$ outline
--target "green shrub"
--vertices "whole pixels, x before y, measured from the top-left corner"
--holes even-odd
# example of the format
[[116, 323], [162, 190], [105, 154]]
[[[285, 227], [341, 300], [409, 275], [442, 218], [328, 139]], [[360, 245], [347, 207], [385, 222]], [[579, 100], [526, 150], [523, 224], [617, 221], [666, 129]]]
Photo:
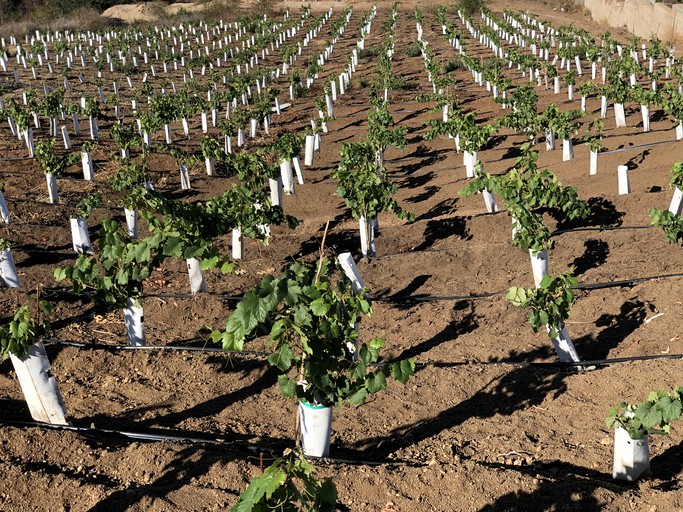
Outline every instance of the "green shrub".
[[373, 57], [377, 57], [378, 56], [381, 49], [378, 45], [373, 47], [365, 48], [358, 51], [358, 59], [360, 60]]
[[414, 42], [404, 48], [403, 53], [409, 57], [417, 57], [421, 55], [421, 47], [419, 43], [418, 42]]

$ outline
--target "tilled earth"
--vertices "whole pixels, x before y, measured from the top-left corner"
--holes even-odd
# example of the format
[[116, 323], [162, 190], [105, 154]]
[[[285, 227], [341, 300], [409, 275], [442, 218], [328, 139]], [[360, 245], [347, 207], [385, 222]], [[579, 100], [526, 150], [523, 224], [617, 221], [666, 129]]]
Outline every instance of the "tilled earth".
[[[573, 271], [581, 283], [592, 284], [653, 277], [633, 283], [579, 291], [567, 327], [583, 360], [657, 356], [573, 371], [551, 365], [557, 359], [545, 333], [533, 333], [522, 312], [504, 299], [508, 287], [533, 285], [528, 255], [510, 244], [510, 219], [506, 213], [486, 214], [482, 197], [464, 198], [457, 193], [466, 183], [462, 157], [447, 138], [424, 142], [425, 122], [441, 114], [414, 98], [431, 91], [422, 59], [402, 53], [417, 37], [409, 6], [402, 6], [397, 28], [394, 70], [412, 86], [389, 95], [395, 122], [409, 129], [407, 150], [388, 150], [385, 164], [399, 188], [396, 198], [417, 220], [411, 224], [382, 215], [377, 259], [360, 260], [357, 224], [336, 194], [331, 174], [338, 161], [340, 144], [366, 135], [368, 86], [377, 67], [373, 57], [361, 60], [350, 91], [335, 103], [335, 115], [313, 167], [304, 169], [306, 183], [285, 199], [284, 210], [304, 221], [294, 232], [275, 227], [269, 247], [247, 244], [244, 261], [232, 275], [207, 274], [208, 293], [190, 297], [184, 262], [167, 263], [146, 285], [145, 323], [150, 350], [127, 351], [113, 348], [126, 343], [122, 317], [67, 294], [56, 303], [53, 343], [46, 344], [73, 426], [96, 429], [84, 433], [20, 425], [31, 420], [9, 360], [0, 364], [0, 473], [0, 511], [222, 510], [233, 505], [252, 477], [259, 474], [259, 456], [295, 445], [297, 407], [278, 392], [277, 375], [259, 355], [231, 356], [218, 351], [163, 350], [167, 347], [214, 348], [207, 333], [224, 325], [234, 303], [223, 298], [247, 292], [264, 274], [278, 272], [292, 260], [316, 258], [326, 222], [331, 221], [325, 245], [330, 254], [351, 250], [375, 301], [373, 316], [362, 324], [361, 337], [386, 336], [386, 358], [413, 357], [419, 368], [405, 387], [393, 383], [361, 408], [347, 407], [334, 412], [331, 461], [317, 463], [318, 475], [334, 477], [342, 511], [479, 510], [683, 510], [681, 428], [675, 423], [670, 436], [651, 439], [651, 474], [632, 485], [611, 480], [612, 434], [603, 424], [609, 408], [621, 401], [642, 401], [650, 390], [681, 384], [682, 354], [683, 281], [680, 272], [681, 248], [667, 244], [661, 231], [647, 227], [650, 207], [666, 208], [671, 197], [667, 175], [682, 142], [636, 147], [674, 139], [673, 122], [655, 110], [651, 132], [643, 134], [638, 105], [627, 105], [628, 128], [615, 128], [611, 109], [605, 123], [605, 148], [612, 151], [600, 156], [597, 177], [588, 174], [588, 148], [577, 140], [574, 160], [562, 162], [561, 149], [549, 152], [539, 143], [539, 166], [548, 166], [594, 208], [588, 221], [571, 226], [546, 215], [549, 228], [558, 231], [550, 258], [550, 273]], [[59, 181], [62, 205], [49, 206], [43, 175], [5, 125], [0, 128], [2, 155], [1, 169], [12, 218], [4, 236], [10, 240], [23, 288], [1, 292], [5, 318], [38, 286], [55, 287], [53, 268], [73, 261], [68, 221], [69, 207], [98, 184], [83, 182], [75, 169]], [[311, 94], [274, 119], [274, 129], [304, 129], [326, 78], [342, 70], [358, 36], [364, 5], [358, 7]], [[192, 192], [181, 192], [174, 163], [160, 159], [153, 164], [156, 189], [190, 200], [204, 199], [225, 190], [233, 178], [206, 176], [201, 168], [192, 169]], [[501, 173], [512, 165], [524, 136], [503, 129], [479, 156], [488, 172]], [[501, 116], [501, 107], [461, 69], [454, 72], [462, 105], [487, 119]], [[530, 9], [558, 24], [573, 22], [596, 34], [602, 31], [582, 14], [562, 14], [542, 4], [491, 4], [492, 9]], [[430, 9], [425, 7], [424, 37], [444, 63], [454, 56]], [[208, 439], [220, 443], [146, 442], [103, 432], [113, 430]], [[94, 154], [97, 180], [112, 172], [113, 142], [105, 137]], [[113, 197], [89, 221], [94, 240], [102, 218], [123, 216]], [[561, 109], [578, 108], [578, 102], [539, 87], [540, 108], [557, 101]], [[382, 25], [391, 9], [382, 1], [366, 46], [380, 45]], [[617, 194], [616, 166], [629, 164], [632, 194]], [[599, 113], [599, 99], [589, 97], [587, 122]], [[322, 34], [305, 52], [315, 55], [326, 45]], [[487, 50], [470, 40], [469, 51], [488, 58]], [[104, 133], [111, 124], [111, 117], [100, 122]], [[527, 79], [513, 74], [515, 86]], [[262, 340], [248, 348], [264, 349]]]

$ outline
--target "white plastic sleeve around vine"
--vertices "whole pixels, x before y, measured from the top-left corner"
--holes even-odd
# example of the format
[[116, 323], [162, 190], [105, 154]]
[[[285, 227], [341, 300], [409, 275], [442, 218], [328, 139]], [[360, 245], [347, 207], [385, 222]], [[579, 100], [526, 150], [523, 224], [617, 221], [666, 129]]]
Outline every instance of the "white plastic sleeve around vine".
[[128, 341], [130, 346], [146, 346], [146, 341], [144, 323], [144, 315], [141, 299], [136, 300], [130, 297], [126, 299], [127, 306], [123, 309], [124, 323], [126, 327]]
[[92, 249], [87, 224], [87, 220], [84, 218], [70, 218], [70, 223], [72, 238], [72, 243], [74, 251], [79, 254], [92, 254]]
[[20, 284], [12, 254], [10, 249], [0, 250], [0, 273], [6, 286], [12, 288], [20, 288]]
[[360, 293], [365, 287], [364, 281], [360, 273], [350, 252], [346, 252], [338, 255], [337, 258], [346, 276], [348, 277], [352, 284], [352, 288], [355, 293]]
[[10, 353], [10, 358], [32, 417], [36, 421], [52, 424], [65, 425], [69, 424], [66, 418], [66, 409], [54, 377], [51, 373], [51, 368], [49, 360], [42, 342], [39, 342], [28, 347], [28, 354], [20, 358]]
[[203, 271], [201, 269], [201, 260], [194, 258], [188, 258], [186, 262], [188, 270], [188, 275], [190, 283], [191, 292], [193, 295], [199, 292], [206, 292], [206, 285]]
[[631, 439], [627, 430], [620, 428], [616, 428], [614, 436], [614, 445], [613, 468], [612, 477], [619, 480], [634, 481], [641, 475], [649, 472], [650, 468], [649, 453], [649, 440], [647, 434], [640, 439]]

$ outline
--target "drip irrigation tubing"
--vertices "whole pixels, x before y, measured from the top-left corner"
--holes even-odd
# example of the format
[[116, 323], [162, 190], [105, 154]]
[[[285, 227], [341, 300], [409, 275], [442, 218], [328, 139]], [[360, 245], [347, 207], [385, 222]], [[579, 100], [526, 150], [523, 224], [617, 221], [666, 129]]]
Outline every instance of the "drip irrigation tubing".
[[478, 365], [483, 366], [510, 366], [522, 368], [571, 368], [575, 367], [589, 369], [592, 367], [613, 365], [639, 361], [645, 361], [667, 359], [683, 359], [683, 353], [681, 354], [661, 354], [642, 356], [636, 356], [604, 359], [563, 362], [542, 362], [488, 361], [470, 361], [458, 362], [436, 361], [425, 363], [415, 363], [415, 367], [427, 367], [432, 366], [438, 368], [446, 368], [469, 365], [474, 366]]
[[[94, 437], [100, 440], [104, 437], [114, 437], [126, 439], [132, 441], [188, 443], [186, 444], [206, 445], [221, 448], [241, 449], [257, 456], [264, 454], [275, 457], [280, 454], [271, 446], [266, 446], [239, 441], [230, 441], [183, 435], [178, 433], [172, 434], [159, 434], [111, 429], [104, 429], [92, 427], [79, 427], [68, 425], [53, 425], [40, 422], [9, 419], [0, 419], [0, 425], [10, 426], [15, 428], [26, 429], [36, 428], [55, 431], [69, 431], [85, 436]], [[336, 465], [342, 464], [353, 466], [385, 467], [400, 466], [416, 468], [427, 468], [431, 463], [417, 460], [396, 458], [381, 460], [370, 460], [327, 457], [306, 457], [321, 464]], [[532, 467], [534, 476], [540, 474], [549, 479], [556, 479], [561, 478], [556, 469], [552, 468], [552, 462], [547, 464], [540, 461]], [[499, 470], [525, 471], [522, 467], [507, 464], [478, 460], [471, 457], [462, 457], [478, 465]], [[601, 486], [608, 484], [620, 489], [619, 484], [607, 476], [601, 478], [589, 474], [581, 475], [582, 481]], [[291, 440], [282, 440], [289, 444]], [[454, 464], [445, 461], [444, 464]]]
[[[39, 178], [45, 174], [41, 171], [22, 171], [4, 170], [0, 170], [0, 174], [20, 175], [27, 175], [34, 176]], [[81, 177], [69, 176], [63, 175], [55, 177], [61, 182], [74, 182], [87, 183], [88, 181]], [[19, 198], [12, 198], [15, 200], [22, 200]], [[165, 172], [163, 171], [157, 171], [160, 172]]]
[[[11, 197], [5, 196], [5, 199], [9, 202], [21, 202], [42, 205], [40, 206], [57, 207], [67, 208], [71, 206], [66, 203], [62, 202], [58, 203], [51, 203], [48, 201], [41, 201], [36, 199]], [[123, 211], [123, 207], [117, 207], [102, 205], [97, 207], [98, 209], [102, 209], [114, 211]], [[83, 181], [82, 179], [70, 178], [75, 181]], [[36, 226], [53, 227], [48, 225], [34, 225]], [[18, 224], [19, 225], [25, 225], [23, 224]]]
[[673, 140], [662, 141], [641, 145], [635, 146], [631, 146], [617, 149], [604, 151], [603, 151], [598, 154], [606, 154], [617, 153], [645, 148], [664, 144], [668, 144], [672, 143], [679, 142], [679, 141], [675, 139]]
[[[455, 295], [436, 296], [432, 295], [414, 295], [377, 297], [370, 296], [370, 301], [388, 303], [399, 302], [435, 302], [469, 300], [478, 300], [506, 294], [507, 290], [500, 291]], [[683, 277], [683, 273], [672, 273], [658, 275], [592, 283], [583, 283], [572, 287], [572, 289], [588, 291], [607, 288], [629, 286], [640, 283], [660, 279]], [[197, 296], [190, 293], [163, 293], [155, 294], [142, 294], [143, 299], [149, 298], [172, 299], [191, 299]], [[48, 295], [56, 295], [60, 294], [79, 297], [83, 295], [90, 296], [96, 293], [87, 291], [80, 294], [73, 294], [69, 288], [47, 288], [42, 291]], [[211, 292], [201, 292], [201, 295], [215, 296], [226, 302], [239, 302], [245, 297]]]
[[[662, 354], [576, 361], [578, 362], [545, 362], [511, 361], [502, 360], [496, 361], [440, 361], [416, 362], [415, 366], [419, 368], [433, 367], [438, 368], [450, 368], [462, 366], [509, 366], [521, 368], [564, 368], [583, 367], [587, 368], [640, 361], [683, 359], [683, 353], [679, 354]], [[168, 345], [164, 346], [149, 345], [145, 346], [111, 345], [96, 343], [91, 344], [53, 339], [47, 339], [43, 341], [48, 345], [59, 345], [68, 346], [84, 350], [105, 350], [114, 352], [123, 351], [164, 351], [214, 353], [224, 353], [231, 356], [250, 356], [262, 358], [269, 357], [269, 353], [261, 351], [226, 351], [217, 347], [192, 347]], [[369, 366], [381, 367], [394, 361], [390, 360], [382, 363], [376, 363]]]
[[[123, 437], [135, 441], [160, 442], [168, 441], [178, 443], [185, 443], [234, 448], [238, 447], [257, 454], [274, 452], [273, 447], [250, 443], [243, 441], [231, 441], [184, 435], [179, 433], [169, 434], [161, 434], [112, 429], [105, 429], [93, 427], [79, 427], [71, 425], [56, 425], [33, 421], [26, 421], [7, 419], [0, 419], [0, 424], [20, 428], [40, 428], [46, 430], [56, 430], [69, 431], [84, 435], [93, 436], [100, 438], [106, 436], [114, 436]], [[321, 463], [377, 466], [394, 465], [409, 465], [417, 467], [422, 467], [427, 465], [417, 461], [397, 459], [378, 461], [324, 457], [311, 457]]]
[[586, 227], [570, 228], [562, 230], [557, 230], [550, 233], [551, 238], [552, 237], [568, 233], [576, 232], [595, 231], [601, 231], [626, 230], [632, 230], [651, 229], [656, 226], [650, 225], [639, 225], [625, 226], [621, 226], [602, 226]]
[[594, 283], [585, 283], [574, 286], [573, 289], [584, 290], [590, 290], [615, 287], [630, 286], [639, 283], [653, 280], [677, 277], [683, 277], [683, 273], [671, 273], [669, 274], [664, 274], [653, 276], [649, 276], [645, 277], [611, 281]]
[[476, 294], [441, 296], [430, 296], [426, 295], [422, 296], [418, 295], [404, 296], [370, 297], [371, 301], [376, 302], [429, 302], [448, 301], [471, 300], [476, 300], [501, 295], [507, 292], [500, 291], [495, 292], [488, 292]]
[[114, 352], [121, 351], [167, 351], [190, 352], [215, 353], [224, 353], [230, 355], [242, 355], [260, 357], [268, 357], [270, 354], [266, 352], [245, 350], [241, 352], [235, 351], [225, 351], [221, 348], [217, 347], [198, 347], [169, 345], [163, 346], [148, 345], [144, 346], [116, 345], [109, 345], [98, 343], [89, 343], [73, 342], [55, 339], [47, 339], [43, 341], [48, 345], [60, 345], [73, 347], [85, 350], [106, 350]]

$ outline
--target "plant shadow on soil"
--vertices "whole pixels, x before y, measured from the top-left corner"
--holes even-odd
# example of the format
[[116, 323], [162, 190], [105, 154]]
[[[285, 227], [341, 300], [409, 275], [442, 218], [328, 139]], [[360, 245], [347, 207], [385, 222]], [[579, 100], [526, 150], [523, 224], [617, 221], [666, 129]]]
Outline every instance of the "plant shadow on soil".
[[653, 486], [656, 490], [669, 491], [679, 490], [681, 486], [680, 476], [683, 469], [683, 443], [671, 447], [661, 454], [651, 458], [651, 475], [663, 481]]
[[540, 478], [538, 483], [532, 491], [517, 490], [501, 496], [491, 503], [481, 508], [478, 512], [494, 512], [526, 510], [556, 510], [560, 503], [571, 504], [571, 510], [580, 510], [589, 512], [605, 510], [595, 494], [598, 489], [603, 488], [615, 493], [623, 493], [631, 491], [631, 487], [625, 483], [621, 484], [615, 481], [606, 480], [605, 475], [597, 471], [577, 466], [564, 462], [555, 461], [549, 464], [537, 464], [527, 467], [521, 467], [492, 463], [479, 462], [479, 464], [498, 470], [515, 471], [531, 477], [547, 474], [548, 478]]
[[[18, 400], [3, 398], [0, 401], [0, 410], [3, 411], [3, 415], [9, 416], [16, 420], [25, 421], [32, 421], [27, 405], [25, 400]], [[9, 372], [11, 365], [8, 360], [5, 366], [6, 366]], [[4, 365], [0, 365], [0, 373], [5, 373], [2, 367]]]
[[638, 168], [640, 164], [644, 162], [646, 158], [651, 152], [651, 150], [647, 149], [638, 154], [634, 156], [627, 161], [625, 165], [627, 166], [629, 170], [634, 170]]
[[584, 242], [585, 250], [583, 254], [573, 260], [570, 266], [574, 268], [573, 273], [575, 277], [581, 275], [594, 268], [597, 268], [605, 263], [610, 252], [608, 243], [605, 242], [599, 239], [589, 239]]
[[[224, 464], [232, 460], [241, 460], [243, 455], [215, 447], [198, 449], [196, 446], [190, 445], [179, 451], [171, 462], [164, 467], [161, 476], [147, 484], [135, 484], [123, 489], [113, 492], [94, 506], [90, 508], [87, 512], [108, 512], [114, 510], [124, 510], [149, 497], [155, 497], [165, 502], [169, 507], [174, 508], [174, 503], [165, 497], [170, 493], [185, 486], [190, 485], [211, 469], [215, 464]], [[225, 490], [226, 492], [237, 496], [237, 492]]]
[[590, 209], [590, 214], [587, 219], [567, 220], [559, 210], [555, 209], [547, 210], [550, 216], [556, 219], [557, 223], [556, 230], [558, 231], [575, 229], [585, 227], [617, 227], [622, 225], [625, 213], [617, 210], [613, 203], [609, 200], [602, 197], [591, 197], [586, 202]]
[[[327, 251], [333, 254], [339, 254], [350, 251], [356, 261], [362, 258], [360, 247], [360, 235], [359, 230], [347, 230], [336, 232], [328, 232], [325, 239], [325, 247]], [[302, 243], [297, 254], [298, 257], [304, 257], [319, 253], [322, 240], [322, 234], [318, 235], [317, 234]], [[378, 234], [375, 238], [379, 238]]]
[[641, 326], [647, 315], [646, 304], [639, 300], [630, 300], [623, 303], [618, 314], [612, 314], [606, 313], [600, 316], [595, 323], [596, 327], [605, 327], [596, 335], [587, 335], [573, 341], [578, 352], [584, 360], [599, 360], [608, 357], [611, 350], [620, 345], [627, 337]]
[[431, 247], [437, 242], [455, 236], [459, 237], [462, 240], [468, 240], [472, 239], [466, 224], [466, 218], [460, 217], [433, 220], [429, 220], [425, 229], [423, 242], [413, 249], [419, 251], [425, 250]]
[[433, 185], [426, 186], [424, 191], [415, 196], [406, 199], [405, 202], [414, 203], [419, 203], [430, 199], [434, 195], [440, 191], [441, 187]]
[[54, 477], [60, 476], [71, 480], [78, 481], [83, 485], [104, 485], [110, 487], [116, 487], [117, 483], [115, 479], [104, 473], [99, 472], [95, 473], [90, 470], [83, 472], [78, 472], [74, 469], [67, 468], [62, 465], [52, 464], [46, 461], [36, 462], [23, 460], [17, 457], [10, 457], [8, 462], [20, 468], [22, 472], [44, 474], [50, 475]]
[[21, 264], [22, 268], [44, 265], [54, 265], [68, 263], [73, 263], [74, 254], [71, 244], [67, 244], [57, 247], [53, 247], [48, 250], [41, 249], [36, 244], [22, 244], [14, 246], [15, 248], [29, 255], [24, 259], [17, 259]]
[[[474, 307], [470, 301], [457, 301], [454, 306], [451, 315], [452, 319], [444, 329], [430, 338], [404, 350], [394, 360], [400, 360], [415, 357], [424, 354], [437, 347], [445, 343], [455, 341], [458, 336], [464, 335], [472, 332], [479, 327]], [[415, 372], [420, 371], [423, 367], [418, 367]]]
[[[387, 302], [391, 302], [406, 298], [407, 297], [416, 298], [429, 296], [426, 294], [415, 294], [427, 281], [433, 277], [432, 275], [423, 274], [414, 277], [405, 287], [389, 295], [388, 291], [391, 288], [385, 288], [380, 290], [376, 290], [374, 294], [374, 299], [382, 299]], [[411, 308], [415, 305], [411, 302], [408, 308]]]
[[419, 163], [406, 166], [403, 166], [403, 169], [410, 169], [406, 172], [406, 176], [402, 180], [402, 187], [407, 190], [411, 189], [420, 188], [428, 185], [434, 178], [434, 172], [430, 171], [423, 175], [417, 175], [415, 176], [409, 175], [423, 167]]
[[[542, 404], [547, 396], [558, 397], [566, 391], [565, 379], [572, 373], [565, 371], [561, 371], [530, 367], [520, 367], [494, 378], [487, 384], [467, 398], [456, 405], [440, 412], [432, 418], [396, 428], [386, 434], [369, 438], [352, 445], [350, 449], [354, 456], [375, 457], [379, 460], [384, 460], [391, 454], [415, 445], [444, 431], [454, 428], [472, 418], [484, 419], [499, 415], [508, 416], [519, 410]], [[550, 357], [552, 349], [548, 346], [542, 346], [524, 355], [531, 360]]]
[[[417, 217], [416, 221], [430, 220], [441, 216], [454, 214], [456, 205], [459, 199], [455, 198], [449, 198], [435, 205], [427, 212], [421, 216]], [[456, 217], [452, 217], [450, 220], [452, 221]], [[461, 219], [463, 217], [458, 217]]]
[[[142, 420], [137, 419], [142, 413], [153, 408], [140, 408], [127, 411], [116, 418], [106, 414], [100, 414], [90, 417], [79, 419], [79, 422], [101, 424], [107, 424], [109, 428], [115, 428], [139, 430], [141, 428], [174, 427], [191, 418], [196, 419], [216, 416], [232, 405], [253, 396], [257, 396], [266, 389], [276, 385], [279, 373], [277, 369], [269, 365], [266, 360], [256, 359], [252, 360], [242, 360], [237, 364], [230, 366], [235, 373], [241, 373], [245, 375], [262, 370], [262, 374], [250, 384], [226, 394], [220, 395], [177, 412], [172, 412], [164, 415]], [[206, 363], [220, 365], [223, 371], [228, 371], [224, 358], [216, 357], [209, 357]], [[254, 437], [232, 432], [230, 433], [231, 439], [240, 438], [246, 440]], [[200, 437], [204, 437], [206, 433], [189, 432], [183, 433]], [[158, 409], [168, 408], [168, 404], [159, 404]], [[276, 443], [281, 440], [273, 439], [268, 439], [268, 443]]]

